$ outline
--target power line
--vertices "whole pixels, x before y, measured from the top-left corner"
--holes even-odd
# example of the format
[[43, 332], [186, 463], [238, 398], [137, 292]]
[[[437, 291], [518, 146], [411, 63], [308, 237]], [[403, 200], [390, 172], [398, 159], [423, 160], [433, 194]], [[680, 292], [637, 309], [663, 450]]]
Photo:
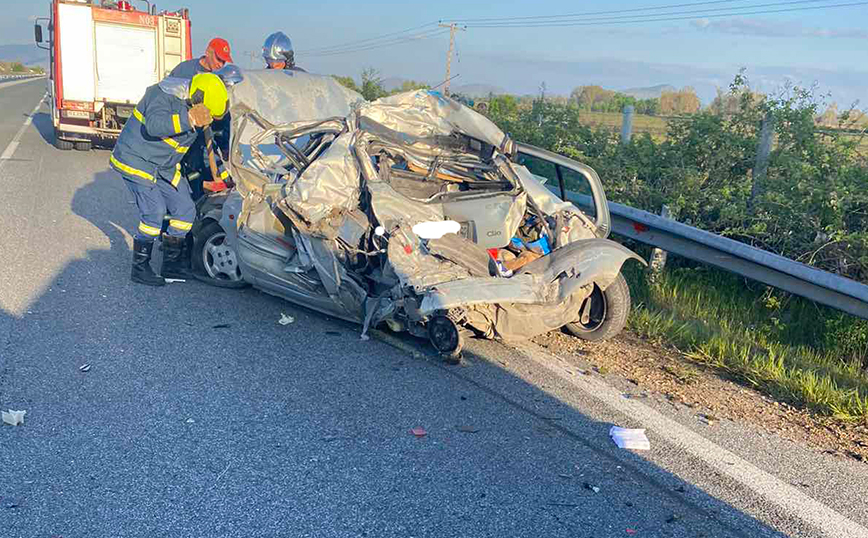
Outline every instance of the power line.
[[453, 19], [444, 20], [440, 22], [459, 22], [472, 23], [545, 19], [556, 18], [569, 18], [599, 15], [607, 15], [659, 10], [674, 9], [685, 7], [692, 7], [704, 5], [715, 5], [719, 4], [743, 2], [749, 0], [716, 0], [712, 1], [696, 2], [639, 8], [613, 10], [556, 15], [531, 16], [517, 17], [489, 18]]
[[299, 51], [299, 53], [307, 54], [327, 52], [330, 52], [335, 49], [340, 49], [342, 50], [348, 47], [364, 44], [368, 44], [388, 38], [397, 36], [432, 26], [436, 26], [439, 22], [435, 21], [424, 24], [396, 32], [387, 33], [376, 37], [352, 41], [325, 47], [320, 47]]
[[406, 43], [415, 42], [429, 39], [443, 35], [448, 34], [449, 30], [437, 28], [423, 33], [411, 36], [398, 38], [388, 41], [375, 43], [362, 47], [355, 47], [316, 53], [307, 53], [306, 56], [326, 57], [329, 56], [350, 54], [354, 53], [367, 51], [385, 47], [390, 47]]
[[[577, 21], [553, 22], [503, 23], [479, 24], [467, 24], [466, 28], [533, 28], [589, 26], [627, 24], [654, 22], [665, 22], [703, 18], [715, 18], [803, 11], [860, 6], [868, 5], [868, 1], [856, 2], [816, 6], [795, 7], [789, 8], [733, 12], [729, 13], [709, 13], [708, 11], [696, 12], [686, 16], [673, 17], [676, 13], [661, 15], [652, 15]], [[802, 2], [782, 3], [769, 5], [785, 5], [795, 3], [803, 3], [807, 1], [823, 1], [821, 0], [803, 0]], [[755, 9], [760, 6], [755, 6], [747, 9]]]

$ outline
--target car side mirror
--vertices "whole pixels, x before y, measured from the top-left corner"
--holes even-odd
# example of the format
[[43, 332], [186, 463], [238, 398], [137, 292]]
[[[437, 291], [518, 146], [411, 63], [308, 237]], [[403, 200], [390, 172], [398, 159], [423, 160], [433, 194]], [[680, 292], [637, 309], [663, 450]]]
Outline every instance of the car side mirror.
[[40, 26], [37, 22], [34, 27], [35, 36], [35, 40], [38, 44], [43, 42], [43, 34], [41, 24]]

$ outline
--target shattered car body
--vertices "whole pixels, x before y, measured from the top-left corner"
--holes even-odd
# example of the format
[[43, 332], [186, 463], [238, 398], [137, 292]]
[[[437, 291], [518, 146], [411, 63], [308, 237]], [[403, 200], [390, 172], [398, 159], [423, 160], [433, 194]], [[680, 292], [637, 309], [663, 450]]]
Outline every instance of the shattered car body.
[[[460, 352], [463, 333], [512, 341], [532, 337], [590, 316], [589, 297], [605, 292], [619, 277], [622, 264], [630, 258], [645, 262], [631, 251], [606, 238], [609, 228], [605, 197], [594, 171], [569, 161], [590, 180], [597, 212], [596, 220], [552, 194], [534, 174], [516, 161], [520, 152], [563, 159], [514, 142], [485, 117], [434, 91], [408, 92], [369, 103], [329, 77], [276, 71], [250, 71], [231, 91], [232, 136], [229, 167], [238, 188], [225, 197], [211, 217], [221, 222], [244, 280], [259, 289], [326, 314], [361, 324], [363, 333], [383, 323], [391, 329], [429, 337], [437, 349], [446, 354]], [[454, 233], [425, 231], [449, 228]]]

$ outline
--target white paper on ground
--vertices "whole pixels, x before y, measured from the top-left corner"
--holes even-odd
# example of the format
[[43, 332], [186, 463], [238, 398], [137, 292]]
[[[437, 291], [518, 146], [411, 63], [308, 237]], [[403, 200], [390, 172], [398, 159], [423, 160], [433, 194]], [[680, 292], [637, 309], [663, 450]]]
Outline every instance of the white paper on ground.
[[21, 424], [23, 424], [26, 411], [17, 411], [11, 409], [10, 408], [8, 412], [4, 411], [2, 413], [2, 421], [7, 424], [14, 426]]
[[650, 442], [645, 434], [645, 429], [631, 429], [614, 426], [610, 430], [610, 436], [619, 448], [631, 450], [650, 450]]

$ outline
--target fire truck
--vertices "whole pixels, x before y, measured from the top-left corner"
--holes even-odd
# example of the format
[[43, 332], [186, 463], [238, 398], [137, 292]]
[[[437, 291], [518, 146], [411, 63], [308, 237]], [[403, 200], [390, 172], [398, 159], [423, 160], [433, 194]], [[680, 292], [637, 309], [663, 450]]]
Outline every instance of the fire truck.
[[51, 52], [48, 85], [56, 148], [66, 150], [75, 149], [86, 151], [94, 144], [112, 145], [148, 87], [160, 81], [179, 63], [192, 57], [189, 13], [187, 9], [158, 12], [156, 6], [144, 1], [146, 8], [139, 10], [128, 1], [90, 0], [51, 0], [49, 17], [36, 19], [35, 38], [38, 46]]

